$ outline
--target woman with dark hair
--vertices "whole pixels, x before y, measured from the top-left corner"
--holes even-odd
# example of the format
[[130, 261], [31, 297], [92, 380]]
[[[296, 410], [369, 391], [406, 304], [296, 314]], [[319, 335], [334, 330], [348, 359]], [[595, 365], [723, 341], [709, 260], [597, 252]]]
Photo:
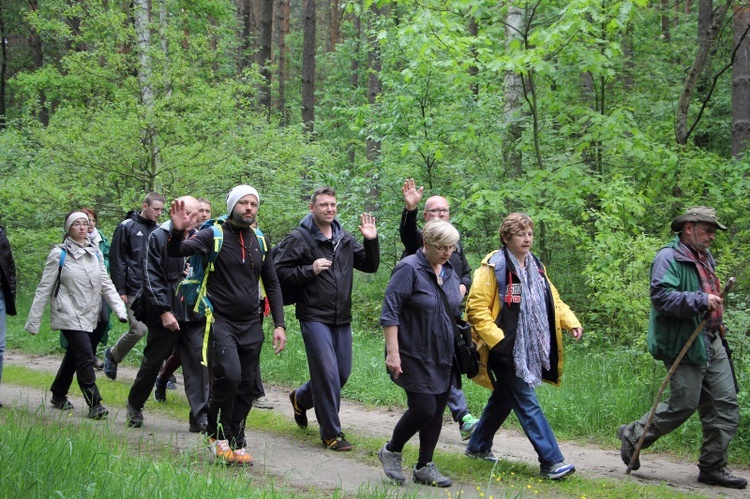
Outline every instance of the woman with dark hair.
[[127, 322], [126, 308], [108, 275], [101, 253], [88, 237], [89, 220], [86, 213], [78, 211], [67, 215], [64, 222], [65, 236], [62, 244], [55, 246], [48, 255], [41, 281], [37, 288], [25, 327], [26, 331], [33, 334], [39, 333], [43, 312], [50, 301], [50, 327], [61, 331], [68, 343], [68, 347], [56, 377], [51, 387], [53, 407], [63, 410], [70, 410], [74, 407], [67, 397], [74, 373], [89, 408], [88, 416], [92, 419], [104, 419], [109, 411], [102, 405], [94, 371], [95, 358], [93, 346], [98, 343], [102, 332], [94, 334], [99, 318], [102, 295], [116, 313], [121, 322]]
[[570, 308], [561, 300], [557, 291], [547, 277], [546, 269], [531, 251], [534, 223], [525, 213], [513, 213], [504, 219], [500, 228], [502, 247], [486, 256], [476, 272], [466, 305], [467, 318], [475, 334], [484, 344], [479, 350], [483, 359], [489, 354], [486, 363], [492, 383], [493, 391], [469, 442], [465, 454], [471, 457], [493, 462], [497, 460], [491, 450], [495, 433], [513, 410], [538, 455], [541, 475], [545, 478], [557, 480], [575, 472], [574, 465], [565, 463], [555, 437], [535, 395], [535, 388], [544, 381], [557, 385], [561, 382], [563, 360], [562, 329], [569, 329], [577, 341], [584, 331]]

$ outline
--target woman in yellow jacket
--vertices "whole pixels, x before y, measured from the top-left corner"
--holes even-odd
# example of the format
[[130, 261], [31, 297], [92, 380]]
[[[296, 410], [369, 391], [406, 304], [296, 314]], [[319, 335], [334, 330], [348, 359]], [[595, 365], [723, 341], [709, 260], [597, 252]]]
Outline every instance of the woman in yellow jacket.
[[493, 391], [466, 449], [467, 456], [490, 461], [498, 460], [491, 451], [495, 434], [512, 410], [516, 413], [524, 431], [538, 454], [541, 476], [550, 479], [560, 479], [574, 472], [576, 467], [565, 462], [554, 435], [535, 395], [535, 388], [545, 381], [559, 386], [562, 372], [562, 328], [569, 329], [577, 341], [582, 336], [582, 327], [569, 307], [560, 300], [558, 293], [547, 277], [545, 268], [530, 251], [533, 241], [533, 221], [527, 214], [514, 213], [505, 218], [500, 228], [502, 248], [487, 255], [475, 273], [473, 285], [467, 299], [467, 317], [480, 344], [483, 363], [488, 369], [485, 380], [490, 378]]

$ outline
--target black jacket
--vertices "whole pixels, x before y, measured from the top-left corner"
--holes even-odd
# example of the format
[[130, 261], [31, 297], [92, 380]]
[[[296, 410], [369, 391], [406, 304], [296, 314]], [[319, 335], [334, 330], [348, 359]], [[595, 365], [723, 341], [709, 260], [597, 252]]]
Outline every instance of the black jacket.
[[6, 308], [6, 314], [12, 316], [16, 315], [15, 299], [16, 295], [16, 269], [9, 242], [4, 227], [0, 226], [0, 289], [3, 294]]
[[[337, 325], [350, 324], [352, 317], [351, 313], [353, 278], [353, 269], [368, 273], [375, 273], [379, 266], [379, 242], [377, 238], [359, 243], [352, 234], [342, 228], [337, 219], [333, 222], [333, 237], [329, 240], [320, 232], [313, 222], [312, 215], [308, 214], [300, 223], [301, 230], [309, 230], [316, 245], [314, 251], [296, 230], [282, 241], [274, 252], [274, 260], [279, 279], [290, 284], [305, 287], [296, 305], [296, 316], [298, 320]], [[327, 258], [333, 262], [331, 268], [317, 275], [313, 270], [313, 262], [319, 258]]]
[[[417, 226], [417, 210], [408, 211], [404, 208], [399, 229], [401, 241], [405, 248], [401, 258], [414, 254], [423, 246], [423, 241], [421, 233]], [[458, 243], [449, 260], [452, 266], [458, 274], [461, 284], [465, 285], [467, 293], [471, 286], [472, 280], [471, 269], [465, 257], [462, 246]]]
[[192, 311], [176, 293], [180, 283], [185, 277], [186, 262], [184, 257], [170, 257], [167, 252], [168, 239], [171, 228], [171, 222], [166, 222], [151, 233], [148, 240], [147, 252], [145, 258], [145, 270], [143, 274], [143, 281], [138, 300], [143, 300], [142, 305], [146, 313], [146, 325], [154, 324], [161, 325], [161, 314], [168, 311], [172, 313], [178, 322], [199, 322], [205, 319]]
[[130, 296], [136, 295], [141, 288], [143, 277], [143, 262], [146, 252], [149, 236], [157, 227], [156, 223], [141, 217], [139, 213], [133, 213], [130, 217], [121, 222], [114, 231], [110, 252], [110, 270], [111, 278], [119, 294]]

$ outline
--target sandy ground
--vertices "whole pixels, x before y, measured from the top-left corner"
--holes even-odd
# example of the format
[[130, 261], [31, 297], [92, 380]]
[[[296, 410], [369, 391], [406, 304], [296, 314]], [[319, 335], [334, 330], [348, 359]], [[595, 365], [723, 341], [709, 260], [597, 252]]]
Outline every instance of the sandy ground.
[[[310, 424], [307, 438], [301, 443], [298, 435], [289, 438], [250, 430], [248, 434], [249, 449], [256, 462], [249, 472], [258, 475], [267, 474], [292, 487], [314, 487], [317, 491], [333, 490], [338, 487], [350, 494], [356, 493], [364, 485], [394, 487], [394, 492], [405, 493], [417, 492], [421, 497], [456, 497], [459, 493], [464, 497], [476, 497], [476, 484], [455, 484], [448, 489], [435, 489], [410, 483], [400, 488], [388, 485], [376, 455], [355, 448], [353, 453], [333, 453], [322, 448], [317, 437], [317, 425], [313, 411], [309, 411]], [[628, 480], [646, 484], [667, 484], [677, 490], [702, 496], [750, 497], [750, 492], [702, 485], [696, 481], [697, 469], [695, 463], [679, 461], [646, 451], [641, 457], [642, 467], [627, 476], [617, 448], [601, 448], [561, 442], [560, 446], [568, 462], [575, 464], [578, 475], [624, 481]], [[107, 405], [110, 410], [109, 426], [114, 430], [124, 432], [135, 440], [144, 438], [168, 441], [184, 452], [200, 452], [209, 457], [199, 437], [187, 431], [187, 421], [178, 421], [144, 409], [145, 423], [139, 430], [125, 429], [125, 408]], [[372, 436], [387, 441], [401, 413], [381, 408], [370, 409], [345, 400], [340, 413], [343, 429], [352, 434]], [[494, 453], [503, 459], [537, 465], [536, 455], [524, 434], [502, 428], [495, 438]], [[24, 407], [35, 411], [41, 404], [48, 408], [49, 392], [4, 383], [0, 384], [0, 401], [6, 406]], [[19, 365], [54, 373], [60, 365], [60, 357], [52, 356], [34, 357], [14, 352], [5, 352], [5, 365]], [[465, 448], [455, 423], [445, 423], [438, 448], [461, 455]], [[292, 410], [288, 400], [288, 388], [266, 386], [267, 397], [275, 405], [274, 409], [293, 421]], [[83, 398], [70, 398], [76, 407], [70, 420], [85, 419]], [[118, 372], [118, 380], [133, 381], [137, 369], [122, 365]], [[106, 399], [106, 385], [109, 381], [99, 372], [98, 381]], [[168, 396], [185, 396], [178, 375], [179, 390], [168, 392]], [[486, 497], [502, 490], [488, 490], [486, 482], [481, 484]], [[750, 478], [750, 469], [734, 469], [739, 474]], [[411, 474], [406, 470], [408, 481]]]

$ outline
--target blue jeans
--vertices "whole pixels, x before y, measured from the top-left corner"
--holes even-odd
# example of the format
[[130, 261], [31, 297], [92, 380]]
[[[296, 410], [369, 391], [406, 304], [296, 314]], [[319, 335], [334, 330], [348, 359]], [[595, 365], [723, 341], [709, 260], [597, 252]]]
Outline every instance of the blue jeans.
[[538, 455], [540, 465], [549, 466], [564, 460], [553, 432], [541, 409], [533, 388], [512, 372], [495, 372], [497, 379], [496, 387], [490, 396], [482, 415], [468, 443], [467, 450], [471, 452], [490, 451], [493, 443], [494, 435], [509, 415], [511, 410], [515, 412], [525, 433]]
[[2, 289], [0, 289], [0, 381], [2, 380], [3, 362], [4, 354], [6, 346], [6, 308], [5, 301]]
[[350, 324], [336, 325], [307, 321], [300, 321], [301, 332], [305, 345], [311, 379], [296, 390], [296, 399], [298, 406], [302, 409], [314, 408], [316, 417], [320, 426], [320, 435], [322, 439], [329, 439], [338, 435], [341, 431], [339, 415], [341, 389], [347, 382], [352, 370], [352, 336]]

